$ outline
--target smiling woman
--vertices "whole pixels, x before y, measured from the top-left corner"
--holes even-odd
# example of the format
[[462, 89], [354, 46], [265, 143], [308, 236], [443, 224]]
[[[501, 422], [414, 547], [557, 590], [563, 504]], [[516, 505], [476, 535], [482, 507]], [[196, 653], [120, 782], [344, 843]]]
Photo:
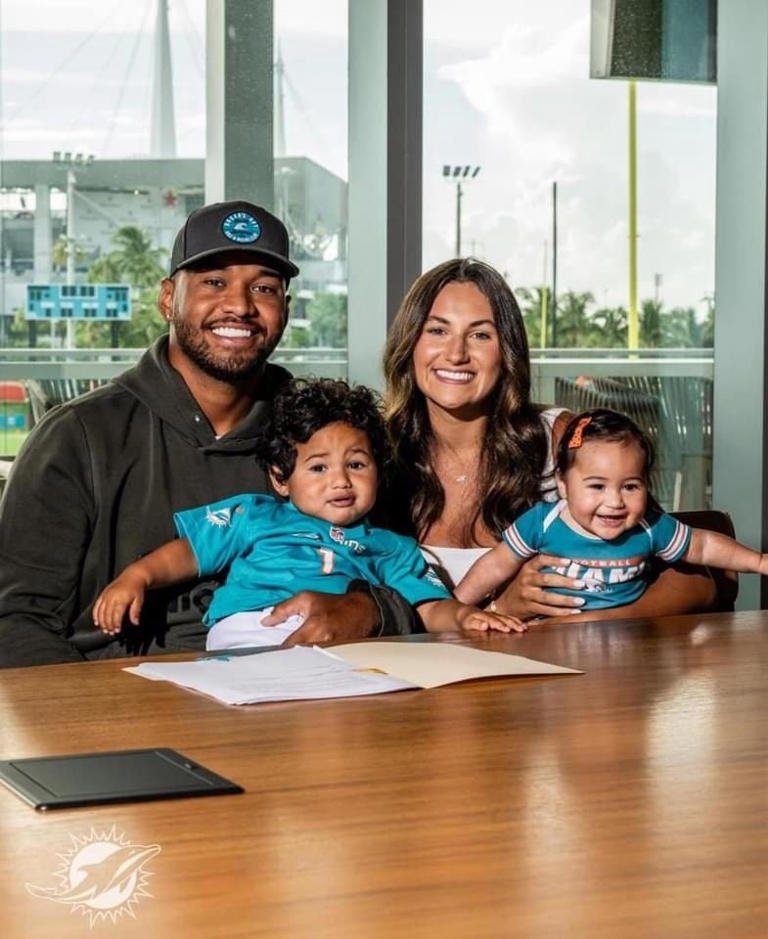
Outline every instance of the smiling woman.
[[[476, 560], [500, 543], [501, 533], [536, 502], [556, 499], [553, 453], [570, 415], [562, 409], [540, 407], [530, 401], [530, 368], [527, 338], [516, 299], [502, 275], [483, 262], [471, 258], [446, 261], [417, 278], [403, 300], [391, 328], [385, 352], [386, 403], [393, 454], [380, 502], [383, 522], [417, 538], [423, 550], [450, 587], [456, 586]], [[561, 558], [541, 553], [517, 568], [513, 579], [482, 599], [490, 609], [526, 618], [577, 614], [584, 605], [584, 584], [567, 569], [557, 569]], [[642, 602], [670, 614], [704, 608], [713, 596], [711, 582], [702, 574], [670, 567], [663, 570], [642, 597], [622, 609], [643, 615]]]
[[486, 401], [498, 381], [501, 365], [500, 343], [489, 300], [473, 282], [450, 282], [439, 291], [413, 350], [413, 363], [418, 387], [425, 394], [429, 409], [454, 410], [468, 416], [473, 413], [485, 414]]
[[[526, 333], [515, 297], [501, 274], [487, 264], [471, 258], [447, 261], [418, 278], [404, 299], [393, 324], [386, 347], [384, 367], [387, 384], [387, 411], [395, 454], [389, 486], [388, 520], [419, 538], [453, 585], [481, 550], [497, 544], [497, 530], [540, 497], [553, 497], [552, 434], [559, 411], [544, 410], [530, 402], [530, 368]], [[403, 491], [412, 494], [408, 501], [401, 499]]]

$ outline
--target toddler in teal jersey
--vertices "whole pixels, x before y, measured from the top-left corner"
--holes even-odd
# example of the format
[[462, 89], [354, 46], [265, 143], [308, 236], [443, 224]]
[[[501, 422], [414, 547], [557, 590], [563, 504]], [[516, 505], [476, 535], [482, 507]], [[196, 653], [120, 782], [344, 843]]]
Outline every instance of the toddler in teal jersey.
[[305, 589], [342, 594], [356, 578], [397, 590], [417, 608], [427, 630], [525, 630], [519, 619], [477, 609], [454, 599], [423, 558], [414, 540], [371, 525], [367, 518], [376, 500], [379, 467], [386, 454], [386, 433], [376, 397], [368, 388], [331, 380], [294, 381], [275, 398], [272, 416], [259, 444], [259, 458], [265, 465], [276, 493], [286, 501], [267, 495], [245, 494], [175, 514], [178, 537], [130, 565], [99, 595], [94, 606], [94, 622], [107, 634], [121, 631], [126, 617], [136, 624], [147, 589], [227, 570], [226, 581], [215, 591], [204, 621], [209, 627], [207, 649], [218, 649], [279, 644], [302, 624], [298, 615], [279, 625], [262, 625], [274, 606]]

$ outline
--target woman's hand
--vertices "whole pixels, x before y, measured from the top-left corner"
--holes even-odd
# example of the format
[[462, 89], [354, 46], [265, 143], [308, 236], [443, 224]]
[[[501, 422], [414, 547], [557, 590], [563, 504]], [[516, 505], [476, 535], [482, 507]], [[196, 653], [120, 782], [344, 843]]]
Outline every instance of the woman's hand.
[[551, 587], [579, 590], [583, 588], [583, 581], [555, 573], [542, 571], [546, 567], [560, 567], [567, 566], [569, 562], [561, 558], [541, 554], [527, 561], [505, 590], [494, 601], [493, 611], [525, 619], [537, 616], [548, 617], [560, 617], [578, 613], [585, 602], [583, 598], [555, 593], [544, 588]]
[[[575, 616], [580, 611], [569, 611], [568, 615], [573, 622], [648, 617], [669, 616], [703, 612], [711, 608], [717, 599], [715, 582], [706, 569], [683, 563], [663, 568], [657, 577], [637, 600], [627, 605], [594, 610]], [[563, 618], [563, 611], [555, 614]]]
[[664, 568], [639, 599], [625, 606], [604, 608], [583, 613], [579, 608], [584, 602], [581, 598], [566, 596], [544, 591], [543, 586], [569, 586], [578, 590], [582, 582], [556, 574], [542, 574], [541, 567], [561, 561], [552, 557], [541, 555], [527, 562], [506, 590], [495, 601], [495, 610], [525, 618], [539, 616], [577, 621], [592, 621], [638, 617], [678, 615], [704, 611], [710, 608], [716, 599], [716, 591], [714, 581], [705, 569], [683, 564]]

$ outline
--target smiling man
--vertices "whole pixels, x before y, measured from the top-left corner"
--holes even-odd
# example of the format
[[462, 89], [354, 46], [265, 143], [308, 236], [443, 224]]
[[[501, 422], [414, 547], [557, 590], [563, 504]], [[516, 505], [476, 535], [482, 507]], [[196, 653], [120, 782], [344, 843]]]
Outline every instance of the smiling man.
[[[268, 492], [269, 483], [254, 459], [255, 437], [271, 408], [274, 395], [290, 378], [289, 372], [267, 361], [285, 329], [288, 309], [287, 284], [299, 271], [290, 259], [286, 227], [267, 210], [242, 201], [208, 205], [192, 213], [175, 239], [168, 278], [161, 283], [158, 305], [170, 332], [155, 343], [134, 367], [106, 386], [51, 411], [34, 429], [17, 458], [0, 506], [0, 666], [15, 666], [204, 648], [206, 631], [202, 623], [215, 583], [200, 581], [154, 591], [145, 604], [139, 626], [128, 626], [117, 636], [107, 637], [92, 624], [92, 604], [99, 593], [126, 565], [173, 537], [173, 513], [243, 492]], [[299, 613], [305, 620], [291, 642], [313, 642], [410, 631], [414, 623], [410, 607], [395, 593], [355, 582], [349, 593], [339, 596], [305, 592], [275, 608], [273, 621]]]

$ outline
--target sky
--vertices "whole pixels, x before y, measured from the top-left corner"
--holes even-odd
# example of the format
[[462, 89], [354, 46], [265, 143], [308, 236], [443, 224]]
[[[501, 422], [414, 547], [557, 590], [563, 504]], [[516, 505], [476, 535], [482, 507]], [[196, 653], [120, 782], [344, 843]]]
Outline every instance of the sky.
[[[628, 204], [627, 83], [589, 79], [589, 0], [474, 0], [470, 18], [465, 1], [424, 0], [425, 25], [424, 122], [424, 268], [454, 254], [456, 188], [441, 177], [443, 163], [480, 165], [479, 175], [464, 187], [462, 245], [502, 269], [514, 286], [535, 287], [552, 276], [552, 183], [558, 182], [558, 289], [592, 293], [599, 305], [628, 305]], [[0, 0], [2, 43], [0, 150], [9, 158], [49, 158], [56, 148], [93, 153], [97, 159], [147, 154], [154, 0], [66, 0]], [[701, 311], [713, 292], [716, 90], [711, 86], [642, 82], [637, 84], [638, 172], [638, 290], [641, 299], [657, 296], [668, 306], [692, 306]], [[288, 154], [308, 156], [346, 178], [346, 2], [334, 0], [280, 0], [276, 4], [277, 35], [285, 67], [285, 117]], [[204, 91], [204, 0], [169, 0], [179, 156], [203, 156], [205, 136]]]

